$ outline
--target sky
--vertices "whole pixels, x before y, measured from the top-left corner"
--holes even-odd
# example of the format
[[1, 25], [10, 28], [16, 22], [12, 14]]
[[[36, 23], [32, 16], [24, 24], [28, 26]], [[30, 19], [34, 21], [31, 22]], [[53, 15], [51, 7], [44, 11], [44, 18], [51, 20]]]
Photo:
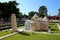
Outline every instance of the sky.
[[[46, 6], [48, 10], [48, 15], [54, 16], [53, 15], [58, 15], [58, 10], [60, 8], [60, 4], [59, 3], [60, 3], [60, 0], [16, 0], [18, 4], [19, 3], [19, 5], [17, 6], [20, 9], [20, 12], [22, 12], [23, 14], [27, 14], [27, 16], [30, 11], [35, 11], [38, 12], [39, 7], [41, 7], [41, 6]], [[10, 1], [10, 0], [0, 0], [0, 2], [7, 2]], [[11, 0], [12, 1], [12, 0]]]

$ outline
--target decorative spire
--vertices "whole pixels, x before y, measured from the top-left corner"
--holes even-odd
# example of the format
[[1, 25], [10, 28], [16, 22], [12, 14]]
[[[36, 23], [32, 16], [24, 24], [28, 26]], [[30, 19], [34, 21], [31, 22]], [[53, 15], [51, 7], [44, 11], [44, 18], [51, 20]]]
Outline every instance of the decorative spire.
[[39, 17], [35, 12], [35, 15], [31, 18], [39, 18]]
[[48, 21], [46, 16], [41, 20], [44, 21]]

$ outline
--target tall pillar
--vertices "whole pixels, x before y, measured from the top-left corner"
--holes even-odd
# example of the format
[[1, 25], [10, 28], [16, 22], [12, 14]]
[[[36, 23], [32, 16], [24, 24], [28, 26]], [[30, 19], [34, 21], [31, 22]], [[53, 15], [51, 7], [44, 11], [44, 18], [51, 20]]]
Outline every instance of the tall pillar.
[[12, 13], [11, 16], [11, 20], [12, 32], [16, 32], [17, 30], [17, 28], [16, 17], [14, 13]]

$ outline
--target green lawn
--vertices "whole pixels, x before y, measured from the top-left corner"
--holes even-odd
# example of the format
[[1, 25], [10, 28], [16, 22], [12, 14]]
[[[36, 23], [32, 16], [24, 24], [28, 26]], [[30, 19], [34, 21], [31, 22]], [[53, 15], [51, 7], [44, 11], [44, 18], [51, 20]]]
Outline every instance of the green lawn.
[[17, 34], [3, 39], [1, 40], [60, 40], [60, 35], [56, 35], [46, 34], [40, 34], [36, 33], [34, 36], [32, 33], [24, 34], [18, 34], [20, 33]]
[[60, 26], [60, 23], [59, 24]]
[[[49, 23], [49, 25], [51, 28], [51, 32], [54, 32], [51, 34], [43, 34], [39, 33], [41, 34], [37, 33], [34, 35], [31, 33], [20, 34], [18, 33], [15, 35], [2, 39], [3, 40], [60, 40], [60, 35], [54, 35], [52, 34], [56, 33], [60, 34], [60, 30], [59, 32], [57, 25], [54, 23]], [[12, 33], [8, 31], [9, 32], [6, 32], [0, 33], [0, 35], [4, 33]], [[23, 27], [23, 26], [22, 25], [22, 27]]]
[[56, 23], [49, 23], [50, 28], [51, 26], [51, 31], [54, 33], [60, 33], [60, 31], [59, 31], [57, 26]]
[[10, 34], [12, 32], [9, 30], [3, 30], [1, 31], [0, 32], [0, 37], [3, 36]]

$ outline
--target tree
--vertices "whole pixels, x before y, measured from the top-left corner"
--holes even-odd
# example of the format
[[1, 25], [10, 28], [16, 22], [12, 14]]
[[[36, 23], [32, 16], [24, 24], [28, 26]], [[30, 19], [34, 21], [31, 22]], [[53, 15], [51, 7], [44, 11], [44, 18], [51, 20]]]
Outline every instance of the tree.
[[28, 16], [29, 15], [24, 14], [23, 17], [24, 18], [26, 18], [27, 20]]
[[58, 12], [59, 18], [59, 23], [60, 21], [60, 9], [58, 9], [59, 13]]
[[0, 11], [0, 18], [2, 18], [2, 11]]
[[37, 14], [38, 16], [38, 12], [31, 11], [31, 12], [28, 13], [28, 14], [30, 18], [34, 16], [34, 14]]
[[19, 12], [16, 17], [18, 18], [22, 18], [23, 17], [23, 13], [21, 12]]
[[19, 13], [19, 8], [17, 8], [18, 4], [16, 1], [10, 1], [7, 3], [8, 2], [2, 3], [0, 3], [0, 10], [2, 13], [2, 19], [3, 17], [4, 21], [7, 21], [13, 12], [14, 13], [16, 14], [17, 17]]
[[39, 12], [39, 16], [43, 17], [46, 16], [47, 16], [47, 10], [46, 6], [41, 6], [38, 11]]
[[58, 15], [60, 15], [60, 9], [58, 9], [58, 13], [59, 11]]

